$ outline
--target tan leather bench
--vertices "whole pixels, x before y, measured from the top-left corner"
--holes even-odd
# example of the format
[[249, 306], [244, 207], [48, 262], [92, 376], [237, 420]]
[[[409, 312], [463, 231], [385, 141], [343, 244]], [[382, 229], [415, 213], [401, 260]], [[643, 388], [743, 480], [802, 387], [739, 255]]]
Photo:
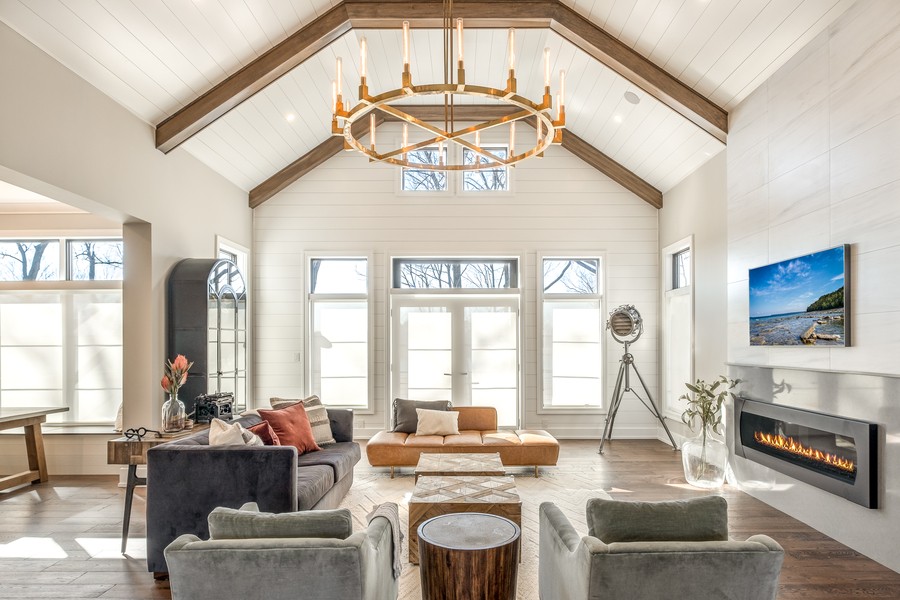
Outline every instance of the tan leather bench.
[[465, 453], [498, 452], [504, 466], [533, 466], [537, 478], [539, 466], [556, 466], [559, 453], [559, 442], [545, 430], [497, 430], [497, 410], [492, 407], [453, 407], [452, 410], [459, 412], [459, 434], [444, 436], [435, 435], [425, 436], [397, 432], [381, 431], [371, 438], [366, 445], [367, 458], [373, 467], [390, 467], [393, 478], [395, 467], [416, 467], [421, 453]]

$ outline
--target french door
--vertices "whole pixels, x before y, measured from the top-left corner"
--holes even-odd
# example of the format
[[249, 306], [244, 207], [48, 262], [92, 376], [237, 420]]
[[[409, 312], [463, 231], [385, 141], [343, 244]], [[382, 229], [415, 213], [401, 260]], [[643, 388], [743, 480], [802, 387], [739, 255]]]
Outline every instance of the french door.
[[453, 297], [443, 296], [439, 297], [396, 295], [392, 298], [391, 374], [392, 396], [418, 400], [449, 400], [456, 406], [493, 406], [497, 409], [499, 426], [516, 427], [519, 421], [519, 358], [518, 297], [461, 294]]

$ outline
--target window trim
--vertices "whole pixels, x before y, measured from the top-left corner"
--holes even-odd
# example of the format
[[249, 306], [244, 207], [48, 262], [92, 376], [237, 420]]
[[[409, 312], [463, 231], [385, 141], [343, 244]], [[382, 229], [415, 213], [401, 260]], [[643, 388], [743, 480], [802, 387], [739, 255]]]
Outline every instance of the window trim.
[[[691, 330], [690, 337], [690, 372], [689, 381], [694, 381], [696, 367], [695, 362], [695, 297], [694, 293], [695, 255], [693, 247], [694, 237], [692, 234], [680, 240], [661, 249], [660, 254], [662, 277], [660, 292], [660, 310], [661, 324], [665, 324], [667, 320], [667, 298], [671, 295], [690, 295]], [[682, 411], [670, 402], [666, 393], [668, 374], [667, 354], [669, 333], [666, 326], [661, 326], [659, 334], [660, 392], [663, 416], [680, 422]], [[679, 288], [674, 288], [675, 272], [674, 257], [685, 250], [689, 250], [690, 280], [687, 284]]]
[[[302, 390], [305, 397], [312, 393], [312, 346], [313, 314], [312, 309], [314, 300], [327, 301], [341, 300], [354, 301], [364, 300], [367, 305], [367, 393], [366, 406], [356, 405], [342, 405], [328, 404], [327, 408], [345, 408], [353, 410], [355, 414], [371, 415], [376, 413], [375, 398], [375, 381], [376, 377], [375, 366], [375, 282], [374, 271], [376, 266], [374, 252], [332, 251], [304, 251], [302, 255], [303, 289], [303, 359], [301, 365]], [[315, 259], [352, 259], [353, 257], [367, 262], [366, 294], [310, 294], [311, 261]]]
[[[496, 196], [512, 195], [513, 191], [513, 179], [512, 174], [515, 170], [508, 166], [501, 167], [506, 171], [506, 188], [501, 190], [465, 190], [465, 171], [459, 171], [459, 177], [457, 178], [458, 188], [458, 194], [462, 196], [467, 196], [471, 195], [480, 196], [489, 194]], [[501, 148], [509, 152], [509, 147], [508, 143], [482, 143], [482, 147], [486, 149]], [[460, 160], [462, 160], [466, 148], [459, 148], [459, 152]]]
[[[536, 252], [535, 277], [535, 297], [536, 327], [535, 331], [537, 394], [536, 403], [536, 413], [543, 415], [605, 415], [608, 411], [608, 389], [607, 365], [609, 358], [610, 347], [603, 328], [607, 307], [605, 292], [607, 288], [607, 251], [582, 249], [573, 251], [551, 252]], [[563, 300], [581, 301], [590, 300], [599, 300], [601, 331], [601, 367], [600, 371], [601, 385], [604, 394], [599, 407], [577, 406], [554, 406], [545, 404], [544, 363], [544, 300], [558, 301]], [[598, 259], [601, 272], [598, 277], [598, 294], [563, 294], [559, 293], [545, 294], [543, 290], [543, 263], [545, 259], [572, 259], [583, 258]]]
[[[482, 197], [487, 194], [498, 197], [515, 195], [515, 168], [507, 167], [507, 190], [474, 190], [468, 191], [464, 190], [463, 177], [463, 171], [447, 171], [447, 189], [438, 191], [430, 190], [404, 190], [402, 172], [404, 168], [395, 169], [396, 173], [394, 177], [395, 185], [395, 192], [396, 196], [419, 197], [432, 197], [436, 198], [448, 195], [460, 197], [471, 197], [475, 198]], [[462, 160], [462, 148], [455, 144], [449, 143], [444, 145], [447, 157], [453, 157]], [[508, 149], [508, 144], [502, 141], [495, 143], [488, 142], [481, 144], [485, 147], [503, 147]], [[401, 140], [399, 136], [394, 138], [394, 143], [399, 147]]]

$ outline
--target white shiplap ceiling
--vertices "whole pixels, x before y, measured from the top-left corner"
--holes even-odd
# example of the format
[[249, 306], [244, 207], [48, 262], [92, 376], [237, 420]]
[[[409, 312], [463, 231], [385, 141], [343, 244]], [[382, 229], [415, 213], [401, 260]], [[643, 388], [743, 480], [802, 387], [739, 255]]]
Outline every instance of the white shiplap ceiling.
[[[336, 4], [327, 0], [0, 0], [0, 19], [148, 123], [154, 126]], [[727, 111], [734, 107], [791, 56], [852, 4], [851, 0], [561, 0], [567, 5]], [[370, 48], [370, 90], [375, 93], [398, 86], [400, 41], [398, 30], [351, 31], [185, 143], [183, 148], [247, 191], [325, 140], [329, 134], [330, 88], [335, 56], [343, 56], [345, 68], [344, 95], [354, 96], [358, 79], [358, 38], [366, 34]], [[568, 72], [567, 112], [569, 129], [661, 191], [667, 191], [724, 146], [713, 137], [548, 30], [520, 30], [517, 42], [519, 91], [536, 98], [540, 95], [540, 53], [546, 45], [552, 49], [554, 73], [564, 67]], [[503, 86], [506, 33], [501, 30], [468, 30], [465, 39], [468, 81]], [[441, 80], [439, 31], [413, 31], [413, 80], [421, 83]], [[623, 101], [624, 91], [637, 92], [642, 101], [636, 106]]]

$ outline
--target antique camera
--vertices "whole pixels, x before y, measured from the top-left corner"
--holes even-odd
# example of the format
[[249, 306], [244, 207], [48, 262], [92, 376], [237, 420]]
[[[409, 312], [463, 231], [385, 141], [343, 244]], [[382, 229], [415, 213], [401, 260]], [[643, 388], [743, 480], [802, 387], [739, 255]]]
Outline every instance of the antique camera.
[[195, 423], [208, 423], [214, 418], [225, 420], [231, 420], [233, 416], [234, 397], [232, 392], [221, 392], [213, 394], [202, 394], [196, 397], [194, 411], [194, 419]]

